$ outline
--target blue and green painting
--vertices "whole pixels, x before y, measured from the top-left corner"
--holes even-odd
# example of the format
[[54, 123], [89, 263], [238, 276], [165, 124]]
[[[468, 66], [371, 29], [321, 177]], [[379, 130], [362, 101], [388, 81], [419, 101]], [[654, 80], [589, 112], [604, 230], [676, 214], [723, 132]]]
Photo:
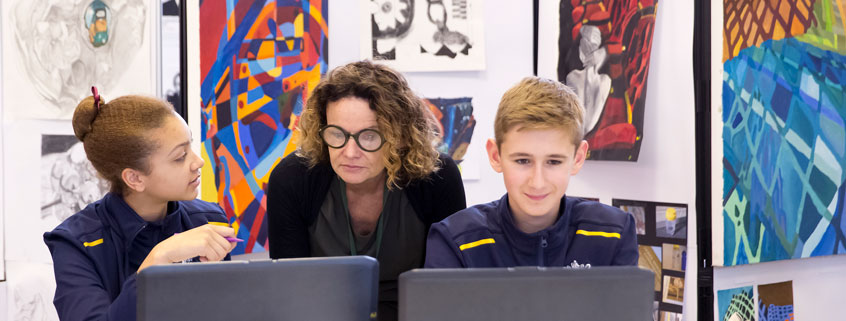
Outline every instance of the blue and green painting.
[[846, 125], [846, 44], [843, 0], [785, 0], [773, 1], [725, 0], [725, 21], [723, 55], [722, 114], [723, 174], [724, 265], [735, 265], [846, 253], [846, 222], [843, 215], [846, 210]]

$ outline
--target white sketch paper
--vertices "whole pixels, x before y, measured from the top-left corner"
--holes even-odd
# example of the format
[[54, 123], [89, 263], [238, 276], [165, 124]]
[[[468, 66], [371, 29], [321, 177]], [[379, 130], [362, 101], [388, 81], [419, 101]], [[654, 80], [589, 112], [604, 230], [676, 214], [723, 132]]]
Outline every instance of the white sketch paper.
[[[5, 249], [5, 260], [10, 261], [52, 263], [52, 259], [43, 239], [43, 233], [52, 230], [61, 223], [68, 211], [42, 211], [42, 207], [55, 199], [53, 195], [43, 195], [42, 179], [47, 181], [50, 177], [43, 177], [40, 169], [51, 166], [42, 163], [42, 135], [71, 135], [72, 131], [70, 122], [66, 121], [21, 120], [14, 123], [5, 123], [3, 130], [4, 134], [3, 151], [3, 173], [4, 195], [3, 210], [5, 214], [4, 231], [6, 239], [13, 240]], [[47, 160], [60, 158], [61, 153], [48, 153]], [[76, 203], [77, 196], [66, 197], [69, 203]], [[69, 176], [64, 178], [67, 183], [81, 181], [76, 179], [68, 180]], [[82, 186], [86, 184], [76, 184]]]
[[481, 70], [485, 69], [485, 55], [482, 0], [361, 0], [361, 57], [388, 65], [400, 71], [438, 71]]
[[7, 307], [6, 316], [8, 320], [29, 321], [48, 321], [59, 320], [56, 310], [52, 302], [56, 284], [52, 264], [10, 261], [7, 272], [8, 277], [7, 286], [6, 299]]
[[3, 0], [2, 5], [4, 65], [11, 67], [3, 70], [5, 81], [12, 94], [3, 96], [4, 105], [22, 107], [6, 109], [6, 114], [16, 118], [69, 119], [79, 101], [90, 94], [90, 87], [95, 85], [106, 99], [129, 93], [155, 95], [155, 57], [152, 53], [150, 38], [155, 27], [149, 15], [160, 12], [157, 7], [144, 0]]
[[109, 191], [109, 185], [107, 181], [99, 177], [96, 171], [86, 156], [82, 143], [74, 135], [42, 135], [41, 154], [41, 219], [52, 216], [61, 221], [81, 210], [87, 205], [100, 199]]

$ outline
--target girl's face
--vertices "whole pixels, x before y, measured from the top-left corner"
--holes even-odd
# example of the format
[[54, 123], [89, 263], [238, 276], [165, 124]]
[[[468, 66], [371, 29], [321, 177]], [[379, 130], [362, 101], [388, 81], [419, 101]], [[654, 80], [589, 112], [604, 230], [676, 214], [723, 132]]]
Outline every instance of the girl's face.
[[150, 137], [156, 146], [150, 157], [150, 173], [142, 176], [145, 188], [144, 192], [153, 198], [161, 201], [190, 200], [197, 198], [200, 174], [200, 169], [204, 164], [203, 159], [191, 149], [190, 144], [192, 140], [190, 131], [184, 120], [175, 114], [166, 119], [163, 126], [152, 131]]
[[[384, 146], [377, 150], [372, 152], [365, 151], [358, 145], [353, 137], [349, 137], [345, 145], [339, 148], [328, 147], [330, 162], [335, 172], [346, 184], [353, 185], [372, 181], [378, 179], [384, 180], [385, 165], [382, 163]], [[370, 109], [369, 102], [363, 99], [355, 97], [347, 97], [327, 104], [326, 115], [328, 125], [336, 126], [351, 134], [356, 134], [366, 129], [379, 130], [376, 113]]]

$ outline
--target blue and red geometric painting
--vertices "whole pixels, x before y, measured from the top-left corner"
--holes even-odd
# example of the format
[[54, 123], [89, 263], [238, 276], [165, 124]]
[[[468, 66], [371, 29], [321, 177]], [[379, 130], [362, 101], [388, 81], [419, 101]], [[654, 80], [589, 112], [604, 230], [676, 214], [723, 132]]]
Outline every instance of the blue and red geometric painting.
[[264, 222], [266, 211], [266, 186], [271, 170], [280, 159], [295, 149], [295, 127], [309, 94], [326, 71], [328, 35], [327, 18], [327, 0], [310, 1], [306, 0], [205, 0], [200, 3], [200, 59], [202, 111], [202, 155], [206, 163], [203, 169], [202, 199], [221, 204], [238, 236], [246, 241], [234, 249], [233, 254], [263, 251], [267, 243], [267, 230]]
[[846, 183], [846, 87], [846, 42], [844, 38], [846, 6], [844, 0], [780, 0], [776, 1], [726, 0], [724, 6], [722, 97], [722, 170], [723, 265], [734, 265], [846, 253]]

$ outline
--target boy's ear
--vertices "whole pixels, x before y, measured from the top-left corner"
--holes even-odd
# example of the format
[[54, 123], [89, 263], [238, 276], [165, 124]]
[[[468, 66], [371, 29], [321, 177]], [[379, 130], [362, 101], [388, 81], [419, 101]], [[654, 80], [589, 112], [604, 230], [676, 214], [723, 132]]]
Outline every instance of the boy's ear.
[[587, 153], [589, 146], [586, 140], [582, 140], [580, 144], [577, 146], [574, 159], [574, 163], [572, 168], [571, 175], [576, 175], [584, 164], [586, 159]]
[[124, 183], [132, 190], [136, 192], [142, 192], [145, 190], [144, 175], [140, 172], [134, 169], [126, 168], [121, 173], [121, 177]]
[[500, 152], [495, 140], [491, 138], [487, 140], [486, 145], [487, 154], [492, 168], [498, 173], [502, 173], [502, 164]]

